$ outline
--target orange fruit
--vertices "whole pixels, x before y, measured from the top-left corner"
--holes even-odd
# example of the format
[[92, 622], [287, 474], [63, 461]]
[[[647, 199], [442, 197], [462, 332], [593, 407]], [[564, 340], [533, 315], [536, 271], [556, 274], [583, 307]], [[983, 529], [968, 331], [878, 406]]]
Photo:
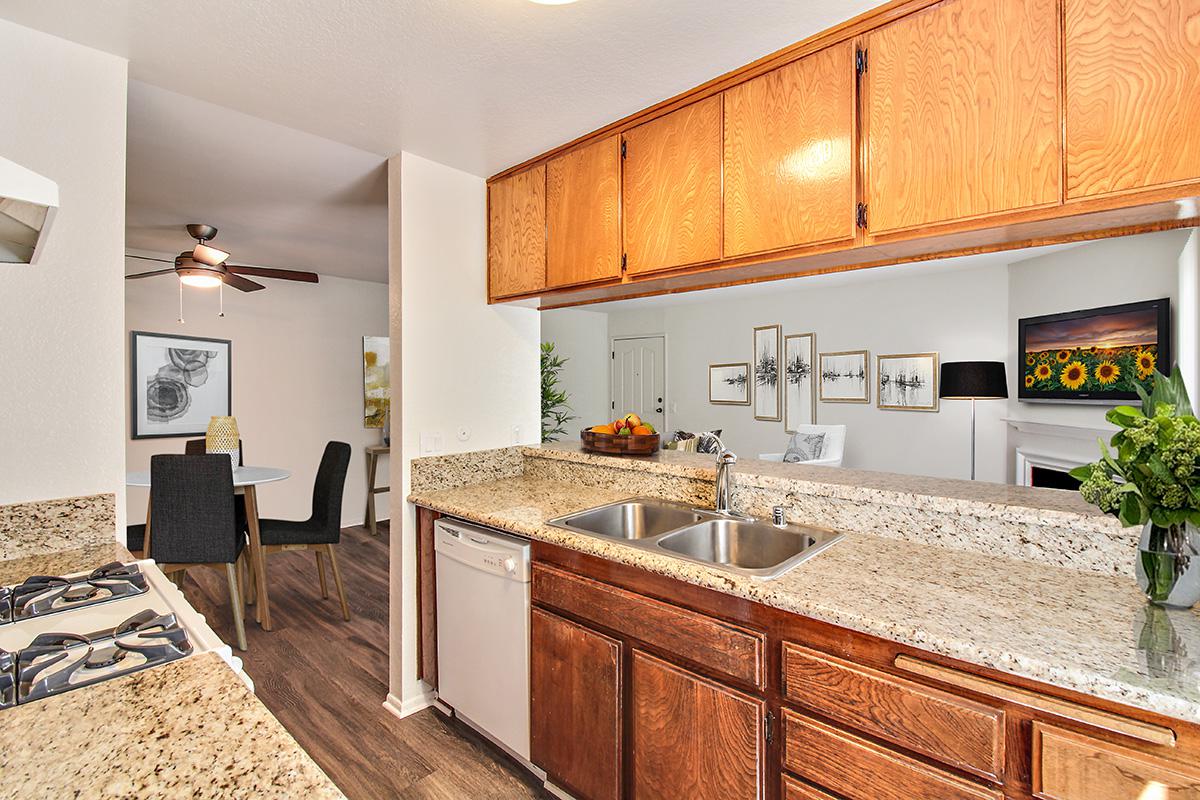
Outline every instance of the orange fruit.
[[638, 425], [632, 428], [632, 435], [650, 435], [654, 432], [651, 428], [645, 425]]
[[613, 435], [617, 432], [612, 425], [604, 424], [606, 425], [598, 425], [591, 428], [591, 432], [596, 433]]

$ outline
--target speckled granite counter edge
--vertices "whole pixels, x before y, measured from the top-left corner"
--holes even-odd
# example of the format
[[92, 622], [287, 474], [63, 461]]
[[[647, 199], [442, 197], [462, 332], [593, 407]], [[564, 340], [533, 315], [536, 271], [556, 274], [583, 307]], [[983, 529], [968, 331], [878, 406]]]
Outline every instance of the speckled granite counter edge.
[[111, 493], [25, 502], [0, 506], [0, 561], [82, 547], [103, 545], [116, 542], [116, 524], [115, 495]]

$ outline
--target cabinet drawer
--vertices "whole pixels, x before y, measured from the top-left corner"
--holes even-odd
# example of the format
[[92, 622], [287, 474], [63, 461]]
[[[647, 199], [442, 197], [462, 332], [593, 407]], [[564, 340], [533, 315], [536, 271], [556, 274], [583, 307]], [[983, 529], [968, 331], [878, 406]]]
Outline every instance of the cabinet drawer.
[[1036, 797], [1051, 800], [1200, 800], [1200, 771], [1194, 767], [1159, 758], [1073, 732], [1036, 722], [1033, 726], [1033, 792]]
[[935, 759], [987, 778], [998, 779], [1004, 767], [1004, 714], [1001, 710], [905, 679], [858, 665], [786, 642], [783, 646], [783, 671], [784, 691], [786, 698], [842, 723]]
[[782, 800], [838, 800], [835, 797], [807, 784], [802, 783], [784, 774], [782, 788]]
[[534, 564], [532, 575], [532, 596], [534, 601], [619, 632], [684, 659], [757, 687], [763, 686], [764, 636], [710, 617], [540, 564]]
[[1002, 794], [997, 790], [981, 786], [826, 724], [785, 709], [783, 713], [785, 730], [784, 763], [786, 768], [851, 800], [912, 800], [917, 797], [932, 800], [1002, 800]]

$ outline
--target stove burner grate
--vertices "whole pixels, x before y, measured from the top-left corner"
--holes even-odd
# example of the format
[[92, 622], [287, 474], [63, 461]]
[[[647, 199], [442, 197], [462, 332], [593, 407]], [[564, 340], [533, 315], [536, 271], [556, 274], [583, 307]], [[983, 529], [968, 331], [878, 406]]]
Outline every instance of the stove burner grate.
[[[141, 594], [147, 591], [146, 579], [137, 564], [126, 564], [111, 562], [83, 576], [67, 577], [34, 575], [7, 591], [11, 599], [7, 602], [9, 620], [15, 621]], [[5, 621], [4, 612], [0, 610], [0, 622]], [[4, 607], [2, 594], [0, 596], [0, 609]]]

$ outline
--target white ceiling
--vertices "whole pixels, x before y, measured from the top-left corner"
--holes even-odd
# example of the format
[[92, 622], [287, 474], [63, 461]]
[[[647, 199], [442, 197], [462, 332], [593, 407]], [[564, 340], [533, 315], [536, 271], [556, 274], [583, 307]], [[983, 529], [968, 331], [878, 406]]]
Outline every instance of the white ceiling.
[[213, 244], [232, 253], [230, 263], [308, 270], [342, 277], [387, 282], [387, 161], [381, 156], [133, 80], [129, 87], [126, 232], [128, 249], [175, 254], [194, 245], [183, 226], [191, 221], [212, 224], [220, 230]]
[[876, 6], [880, 0], [589, 0], [563, 6], [541, 6], [525, 0], [206, 0], [0, 0], [0, 16], [130, 59], [130, 77], [378, 154], [393, 154], [403, 149], [478, 175], [488, 175]]

